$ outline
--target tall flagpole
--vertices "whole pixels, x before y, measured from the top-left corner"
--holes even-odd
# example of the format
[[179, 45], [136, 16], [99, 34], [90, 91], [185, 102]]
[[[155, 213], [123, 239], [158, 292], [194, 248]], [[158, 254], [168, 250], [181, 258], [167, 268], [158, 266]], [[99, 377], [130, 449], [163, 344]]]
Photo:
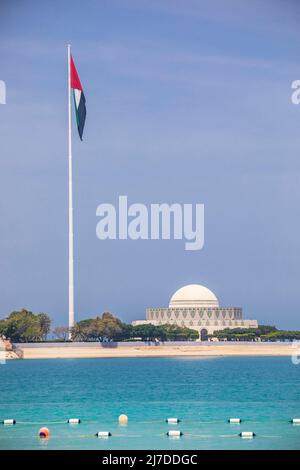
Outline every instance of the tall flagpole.
[[74, 325], [74, 270], [73, 237], [73, 199], [72, 176], [72, 144], [71, 133], [72, 129], [71, 124], [72, 124], [71, 117], [71, 62], [71, 54], [70, 50], [72, 46], [68, 45], [68, 159], [69, 189], [69, 339], [71, 339], [71, 334], [70, 330]]

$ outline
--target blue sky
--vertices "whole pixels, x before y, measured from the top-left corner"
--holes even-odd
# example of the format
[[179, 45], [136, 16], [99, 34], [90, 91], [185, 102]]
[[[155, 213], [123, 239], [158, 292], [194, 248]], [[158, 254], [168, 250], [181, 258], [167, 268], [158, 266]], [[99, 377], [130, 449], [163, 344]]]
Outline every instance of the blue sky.
[[[0, 12], [0, 78], [7, 83], [7, 104], [0, 107], [0, 217], [0, 316], [22, 307], [49, 313], [57, 324], [67, 324], [68, 251], [67, 200], [67, 133], [66, 44], [70, 42], [87, 101], [88, 113], [83, 143], [74, 132], [74, 191], [76, 319], [83, 319], [109, 310], [126, 321], [144, 318], [147, 306], [167, 306], [170, 297], [177, 288], [189, 283], [201, 283], [212, 289], [224, 306], [243, 306], [245, 318], [257, 318], [260, 323], [300, 329], [300, 235], [300, 163], [300, 107], [291, 103], [291, 81], [300, 78], [300, 9], [296, 1], [209, 1], [182, 0], [33, 1], [1, 1]], [[120, 194], [126, 194], [130, 203], [205, 203], [205, 247], [199, 252], [185, 252], [183, 241], [99, 241], [96, 237], [96, 207], [103, 202], [116, 203]]]

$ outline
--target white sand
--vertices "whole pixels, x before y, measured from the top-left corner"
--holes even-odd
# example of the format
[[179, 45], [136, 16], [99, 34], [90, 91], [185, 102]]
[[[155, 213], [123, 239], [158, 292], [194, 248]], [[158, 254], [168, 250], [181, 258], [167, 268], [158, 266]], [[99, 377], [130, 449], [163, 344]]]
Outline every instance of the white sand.
[[47, 344], [43, 347], [33, 348], [27, 347], [23, 349], [24, 359], [74, 358], [90, 358], [121, 357], [162, 357], [191, 356], [195, 357], [220, 356], [290, 356], [297, 351], [292, 347], [291, 343], [232, 343], [217, 343], [190, 345], [189, 344], [177, 346], [164, 344], [158, 346], [150, 345], [139, 346], [105, 347], [90, 347], [86, 345], [83, 347], [47, 347]]

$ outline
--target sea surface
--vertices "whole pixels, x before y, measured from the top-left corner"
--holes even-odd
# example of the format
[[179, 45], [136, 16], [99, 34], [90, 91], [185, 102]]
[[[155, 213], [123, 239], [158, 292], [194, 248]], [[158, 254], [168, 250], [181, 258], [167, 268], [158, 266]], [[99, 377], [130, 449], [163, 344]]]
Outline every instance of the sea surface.
[[[300, 417], [300, 366], [293, 365], [289, 357], [185, 358], [116, 358], [94, 359], [62, 359], [9, 361], [4, 365], [0, 365], [0, 420], [13, 418], [18, 424], [11, 426], [0, 424], [0, 449], [256, 449], [300, 449], [300, 426], [290, 424], [291, 417]], [[37, 438], [40, 426], [48, 426], [51, 438], [45, 440]], [[180, 439], [166, 437], [169, 429], [180, 429], [184, 434]], [[242, 431], [253, 431], [257, 436], [253, 439], [243, 439], [238, 435]], [[118, 425], [118, 416], [122, 413], [128, 414], [128, 426]], [[110, 431], [112, 436], [107, 439], [100, 439], [94, 436], [97, 431]], [[177, 417], [182, 421], [176, 425], [168, 425], [164, 420], [169, 417]], [[239, 425], [231, 425], [226, 421], [231, 417], [239, 417], [244, 421]], [[68, 418], [80, 418], [83, 422], [78, 425], [67, 425]]]

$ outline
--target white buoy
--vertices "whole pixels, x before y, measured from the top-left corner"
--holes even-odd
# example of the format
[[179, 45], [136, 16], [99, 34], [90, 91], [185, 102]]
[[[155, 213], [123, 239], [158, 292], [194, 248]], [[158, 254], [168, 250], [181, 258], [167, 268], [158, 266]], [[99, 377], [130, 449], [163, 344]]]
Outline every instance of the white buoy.
[[180, 437], [184, 434], [181, 431], [177, 430], [169, 430], [167, 433], [168, 436], [171, 437]]
[[72, 419], [68, 419], [68, 423], [71, 424], [80, 424], [81, 422], [81, 420], [77, 418], [70, 418]]
[[96, 433], [96, 437], [101, 438], [107, 438], [111, 436], [111, 433], [107, 431], [100, 431]]
[[255, 437], [255, 433], [254, 432], [250, 432], [244, 431], [240, 433], [239, 436], [246, 439], [253, 439], [251, 438]]
[[128, 423], [128, 419], [127, 415], [123, 414], [121, 414], [118, 419], [119, 424], [122, 425], [127, 425]]
[[12, 419], [6, 419], [1, 422], [5, 425], [14, 425], [16, 424], [16, 420]]
[[177, 424], [181, 421], [177, 418], [167, 418], [166, 421], [168, 424]]
[[239, 424], [241, 423], [241, 419], [239, 418], [231, 418], [227, 421], [231, 424]]
[[294, 424], [300, 424], [300, 418], [294, 418], [290, 421]]

